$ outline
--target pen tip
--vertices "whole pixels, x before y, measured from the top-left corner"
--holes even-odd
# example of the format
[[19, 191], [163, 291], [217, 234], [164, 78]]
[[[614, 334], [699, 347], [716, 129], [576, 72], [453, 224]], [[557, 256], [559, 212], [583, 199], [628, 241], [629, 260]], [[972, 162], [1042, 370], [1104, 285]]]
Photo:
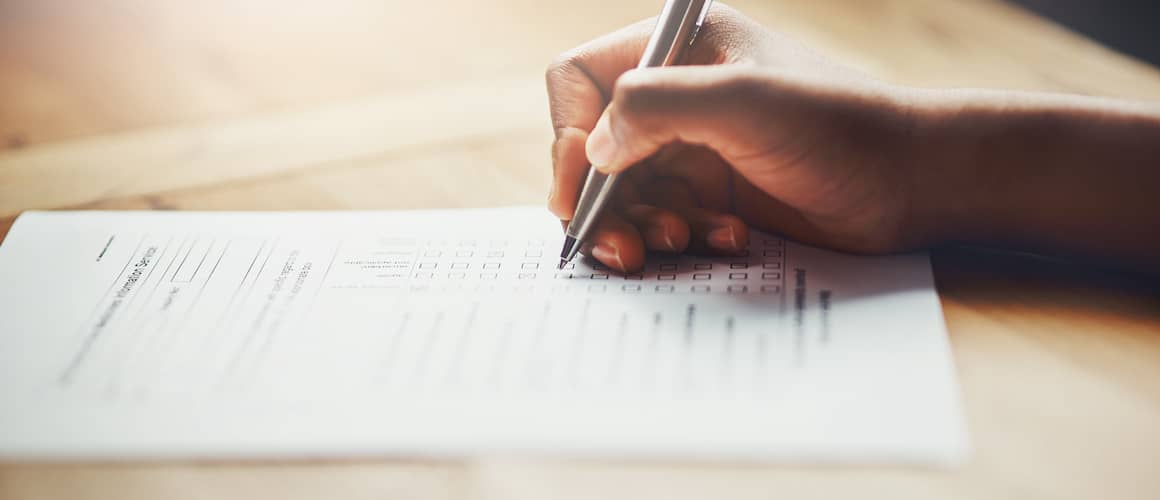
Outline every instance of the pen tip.
[[564, 244], [560, 254], [560, 261], [558, 265], [558, 269], [562, 269], [566, 267], [569, 262], [573, 259], [577, 252], [577, 239], [571, 236], [566, 236]]

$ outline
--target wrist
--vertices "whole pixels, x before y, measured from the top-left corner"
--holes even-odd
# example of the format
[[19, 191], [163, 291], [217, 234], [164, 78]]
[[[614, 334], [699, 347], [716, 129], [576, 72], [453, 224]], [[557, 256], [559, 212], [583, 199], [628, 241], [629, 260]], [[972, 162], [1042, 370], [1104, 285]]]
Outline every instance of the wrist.
[[1160, 246], [1155, 217], [1155, 187], [1160, 176], [1156, 161], [1160, 153], [1160, 107], [1149, 104], [1079, 96], [979, 90], [907, 90], [905, 98], [911, 129], [908, 139], [908, 174], [912, 180], [912, 223], [930, 244], [967, 243], [1059, 255], [1128, 259], [1134, 263], [1151, 260]]
[[964, 224], [962, 213], [967, 212], [963, 171], [965, 167], [957, 150], [961, 147], [955, 138], [948, 133], [947, 122], [952, 119], [937, 93], [922, 89], [898, 87], [893, 91], [893, 101], [904, 124], [901, 128], [903, 137], [898, 143], [898, 166], [902, 171], [900, 178], [905, 185], [906, 209], [903, 219], [906, 240], [899, 243], [906, 248], [922, 248], [946, 244], [956, 240], [962, 229], [958, 227]]
[[920, 246], [936, 246], [967, 241], [978, 241], [988, 239], [984, 232], [999, 226], [1002, 222], [994, 219], [1002, 212], [994, 210], [1003, 183], [998, 172], [987, 173], [980, 165], [986, 160], [977, 157], [990, 133], [986, 124], [974, 119], [964, 112], [962, 101], [951, 91], [920, 89], [904, 89], [902, 98], [908, 125], [904, 164], [909, 176], [911, 197], [908, 219]]

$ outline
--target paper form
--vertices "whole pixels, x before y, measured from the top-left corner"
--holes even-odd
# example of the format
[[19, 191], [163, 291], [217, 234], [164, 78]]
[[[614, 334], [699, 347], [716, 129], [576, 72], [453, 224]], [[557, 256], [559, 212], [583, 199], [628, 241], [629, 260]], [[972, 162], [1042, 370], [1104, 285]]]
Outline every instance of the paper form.
[[926, 254], [867, 258], [830, 253], [755, 232], [746, 256], [708, 258], [651, 256], [644, 272], [622, 276], [587, 260], [556, 270], [560, 225], [539, 207], [446, 211], [288, 213], [32, 212], [19, 217], [0, 251], [0, 457], [57, 459], [324, 457], [517, 453], [716, 459], [942, 462], [961, 460], [967, 447], [948, 344]]

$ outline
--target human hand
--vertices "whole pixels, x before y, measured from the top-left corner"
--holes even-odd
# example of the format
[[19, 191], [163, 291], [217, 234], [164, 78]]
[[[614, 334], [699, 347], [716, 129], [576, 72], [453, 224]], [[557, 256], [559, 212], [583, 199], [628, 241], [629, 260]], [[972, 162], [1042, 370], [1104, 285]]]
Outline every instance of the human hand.
[[881, 253], [925, 244], [922, 228], [909, 222], [913, 196], [907, 138], [912, 126], [905, 92], [833, 63], [767, 29], [720, 4], [711, 11], [683, 66], [634, 70], [656, 20], [648, 20], [599, 38], [563, 55], [546, 73], [556, 139], [553, 146], [554, 181], [547, 205], [562, 221], [571, 219], [591, 160], [603, 172], [624, 172], [615, 205], [590, 237], [590, 255], [619, 271], [633, 271], [643, 266], [646, 251], [736, 254], [747, 246], [749, 227], [783, 234], [801, 242], [861, 253]]

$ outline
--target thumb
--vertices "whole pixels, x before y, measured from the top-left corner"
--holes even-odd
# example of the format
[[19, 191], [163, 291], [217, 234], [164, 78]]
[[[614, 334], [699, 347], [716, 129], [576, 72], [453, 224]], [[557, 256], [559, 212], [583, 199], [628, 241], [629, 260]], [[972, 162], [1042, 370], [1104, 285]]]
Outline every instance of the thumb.
[[626, 72], [616, 82], [611, 103], [601, 116], [587, 141], [586, 150], [589, 161], [598, 169], [607, 173], [621, 171], [647, 158], [663, 146], [677, 141], [709, 147], [726, 159], [743, 159], [768, 151], [768, 126], [762, 123], [776, 105], [770, 100], [776, 93], [774, 83], [751, 67], [738, 65], [718, 65], [714, 66], [685, 66], [641, 69]]

